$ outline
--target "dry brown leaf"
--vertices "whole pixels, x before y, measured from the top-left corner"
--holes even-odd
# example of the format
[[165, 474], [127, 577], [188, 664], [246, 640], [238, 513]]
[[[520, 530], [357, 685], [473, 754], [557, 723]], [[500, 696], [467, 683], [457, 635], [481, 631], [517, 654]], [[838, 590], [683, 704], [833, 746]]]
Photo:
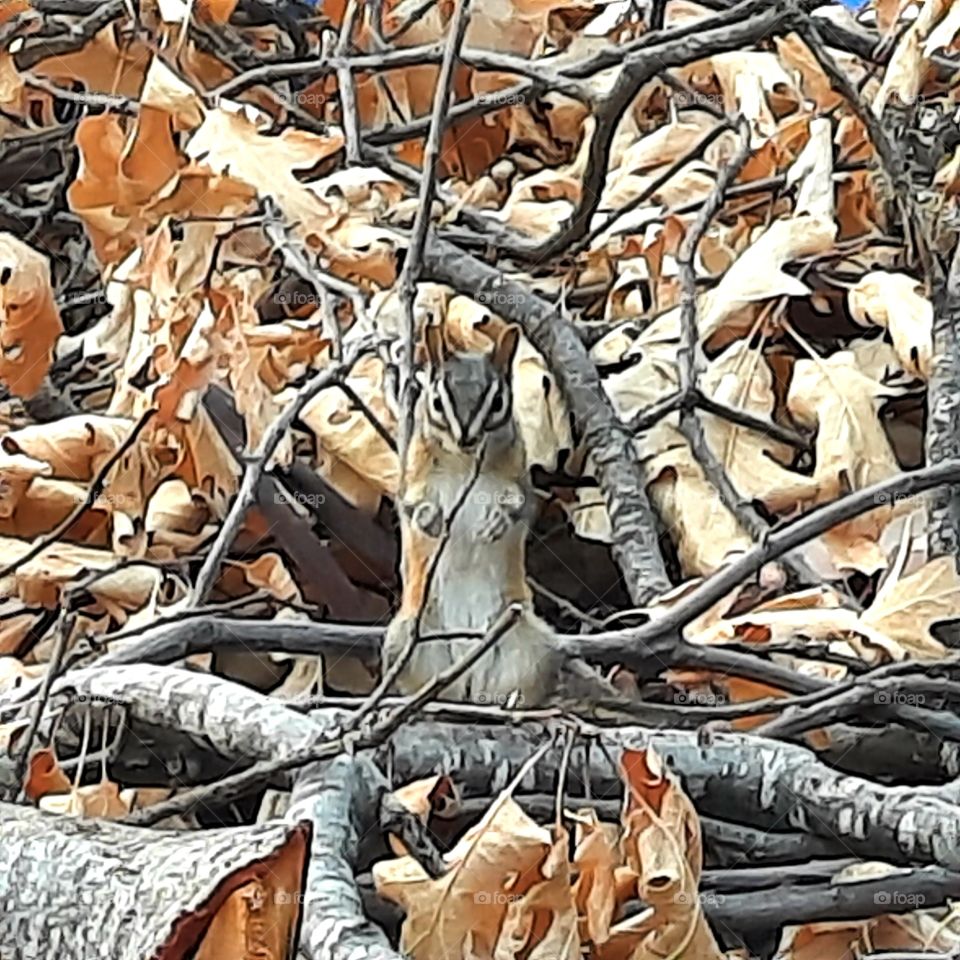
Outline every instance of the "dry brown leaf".
[[50, 267], [47, 258], [10, 234], [0, 232], [0, 379], [13, 394], [22, 397], [30, 397], [37, 391], [46, 376], [53, 358], [54, 347], [63, 330], [51, 283]]
[[135, 792], [131, 790], [121, 791], [117, 783], [106, 779], [97, 784], [74, 788], [65, 793], [49, 792], [40, 799], [38, 805], [40, 809], [59, 815], [111, 819], [120, 819], [130, 812]]
[[533, 884], [526, 892], [510, 901], [498, 941], [494, 949], [494, 956], [500, 960], [581, 960], [581, 950], [576, 909], [571, 883], [567, 835], [561, 829], [541, 869], [543, 879]]
[[594, 809], [587, 808], [576, 813], [576, 830], [573, 866], [577, 873], [573, 893], [578, 914], [584, 918], [582, 938], [596, 944], [602, 944], [608, 939], [616, 908], [615, 869], [621, 864], [617, 848], [617, 827], [600, 823]]
[[624, 932], [635, 940], [631, 952], [622, 955], [634, 960], [655, 960], [673, 955], [696, 957], [700, 960], [720, 960], [724, 957], [704, 916], [699, 891], [702, 857], [700, 823], [692, 804], [673, 776], [664, 769], [662, 760], [652, 749], [642, 750], [625, 750], [621, 759], [621, 773], [628, 790], [624, 821], [623, 848], [627, 865], [636, 877], [636, 895], [653, 907], [653, 915], [647, 922], [648, 930], [611, 931], [610, 950], [601, 949], [600, 957], [615, 956], [623, 946]]
[[406, 916], [401, 936], [402, 948], [416, 960], [431, 960], [436, 956], [463, 956], [469, 948], [481, 956], [492, 956], [505, 920], [508, 906], [546, 879], [542, 870], [554, 845], [549, 831], [533, 822], [510, 797], [500, 797], [487, 814], [444, 858], [449, 868], [437, 881], [429, 878], [421, 866], [409, 857], [375, 863], [372, 874], [379, 894], [403, 906]]
[[71, 789], [71, 782], [58, 764], [56, 756], [50, 748], [42, 748], [34, 751], [31, 755], [23, 787], [25, 795], [31, 800], [35, 802], [47, 795], [63, 793]]

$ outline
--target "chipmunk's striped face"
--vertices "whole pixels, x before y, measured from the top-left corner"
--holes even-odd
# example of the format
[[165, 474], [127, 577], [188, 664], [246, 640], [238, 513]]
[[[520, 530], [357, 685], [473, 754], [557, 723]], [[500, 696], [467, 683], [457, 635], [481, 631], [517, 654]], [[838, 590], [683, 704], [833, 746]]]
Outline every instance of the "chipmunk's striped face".
[[472, 449], [488, 433], [504, 426], [510, 420], [512, 413], [512, 397], [509, 379], [496, 369], [487, 357], [481, 355], [453, 354], [431, 370], [425, 394], [426, 412], [430, 424], [438, 431], [447, 433], [461, 449]]

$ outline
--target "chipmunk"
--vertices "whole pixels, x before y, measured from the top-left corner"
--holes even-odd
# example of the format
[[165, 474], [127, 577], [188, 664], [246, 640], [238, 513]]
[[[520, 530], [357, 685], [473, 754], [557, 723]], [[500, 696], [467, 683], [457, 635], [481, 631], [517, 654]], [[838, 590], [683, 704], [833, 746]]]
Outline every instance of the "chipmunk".
[[[510, 603], [520, 603], [524, 610], [519, 621], [463, 675], [444, 690], [444, 700], [528, 707], [571, 702], [582, 707], [599, 703], [635, 717], [636, 706], [581, 661], [571, 661], [553, 641], [551, 628], [534, 613], [532, 596], [525, 577], [525, 540], [534, 505], [522, 439], [513, 413], [511, 370], [520, 335], [517, 327], [507, 327], [495, 340], [490, 355], [449, 350], [439, 325], [425, 327], [426, 382], [416, 404], [407, 462], [406, 484], [399, 506], [402, 543], [402, 600], [398, 611], [387, 631], [383, 654], [384, 670], [402, 654], [420, 617], [419, 637], [463, 631], [474, 634], [472, 638], [419, 639], [396, 683], [400, 693], [411, 694], [466, 655]], [[431, 580], [429, 572], [432, 562], [437, 564]], [[431, 560], [439, 548], [439, 561]]]

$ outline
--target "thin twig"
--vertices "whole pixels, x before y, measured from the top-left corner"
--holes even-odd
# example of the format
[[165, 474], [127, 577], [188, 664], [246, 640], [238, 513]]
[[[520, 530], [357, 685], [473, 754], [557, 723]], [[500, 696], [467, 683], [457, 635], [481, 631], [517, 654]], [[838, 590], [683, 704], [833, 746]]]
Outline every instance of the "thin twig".
[[[348, 165], [359, 165], [363, 164], [361, 148], [361, 128], [353, 72], [348, 64], [337, 67], [337, 81], [340, 95], [342, 122], [345, 137], [346, 157]], [[359, 8], [358, 0], [350, 0], [344, 16], [336, 51], [338, 57], [344, 57], [348, 52]]]
[[907, 168], [897, 144], [889, 135], [881, 122], [866, 103], [847, 75], [836, 62], [820, 35], [817, 24], [808, 13], [800, 16], [797, 29], [834, 87], [840, 92], [856, 116], [865, 127], [875, 149], [892, 198], [899, 210], [910, 248], [916, 251], [929, 288], [939, 278], [939, 267], [931, 253], [930, 242], [916, 209], [912, 187], [907, 176]]
[[71, 630], [76, 617], [75, 613], [69, 612], [64, 606], [58, 619], [56, 636], [50, 659], [43, 677], [38, 703], [32, 713], [29, 727], [27, 731], [18, 757], [16, 769], [16, 781], [19, 786], [17, 800], [22, 803], [25, 798], [25, 773], [34, 741], [47, 705], [53, 684], [59, 675]]
[[397, 452], [396, 440], [370, 408], [349, 383], [342, 381], [338, 385], [339, 389], [345, 394], [350, 401], [364, 416], [376, 432], [393, 452]]
[[401, 496], [403, 488], [409, 443], [412, 435], [414, 410], [416, 398], [415, 365], [415, 346], [417, 335], [414, 309], [417, 283], [423, 269], [423, 255], [432, 212], [435, 186], [452, 91], [457, 55], [462, 45], [469, 19], [469, 0], [458, 0], [449, 28], [449, 33], [439, 74], [423, 161], [423, 174], [420, 187], [419, 202], [398, 286], [398, 294], [404, 318], [401, 379], [400, 384], [401, 409], [398, 427], [401, 468]]
[[724, 133], [732, 128], [728, 119], [724, 118], [723, 122], [715, 126], [688, 150], [654, 178], [638, 195], [612, 213], [600, 224], [592, 229], [570, 248], [571, 253], [578, 253], [589, 248], [595, 239], [608, 231], [620, 220], [637, 209], [654, 195], [667, 183], [691, 162], [702, 155], [710, 145]]
[[676, 632], [702, 614], [768, 563], [789, 551], [805, 544], [833, 527], [874, 509], [887, 507], [905, 497], [914, 496], [943, 485], [960, 483], [960, 460], [946, 460], [941, 463], [898, 475], [849, 494], [831, 503], [817, 507], [801, 517], [769, 533], [765, 540], [707, 579], [660, 617], [638, 628], [607, 634], [608, 638], [616, 635], [635, 644], [654, 644], [659, 640], [673, 637]]

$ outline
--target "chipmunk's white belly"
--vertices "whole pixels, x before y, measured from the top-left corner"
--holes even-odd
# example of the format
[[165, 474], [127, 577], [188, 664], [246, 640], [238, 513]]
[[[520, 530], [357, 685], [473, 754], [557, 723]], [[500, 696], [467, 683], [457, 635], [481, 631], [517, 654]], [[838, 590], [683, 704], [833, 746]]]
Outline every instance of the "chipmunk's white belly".
[[447, 630], [460, 629], [486, 631], [505, 607], [504, 563], [496, 563], [489, 548], [485, 551], [473, 551], [475, 563], [465, 565], [463, 555], [457, 557], [457, 563], [446, 562], [441, 558], [428, 606], [431, 620], [435, 622], [437, 629]]
[[[427, 606], [428, 618], [434, 630], [453, 630], [459, 628], [475, 631], [487, 630], [505, 607], [505, 597], [516, 594], [517, 584], [507, 583], [511, 569], [516, 570], [518, 565], [510, 562], [522, 553], [526, 531], [523, 522], [514, 522], [501, 538], [490, 541], [481, 538], [481, 531], [489, 524], [491, 513], [511, 504], [511, 499], [523, 496], [521, 488], [494, 477], [480, 475], [453, 516], [451, 532], [444, 546], [442, 537], [437, 544], [437, 549], [442, 549]], [[436, 488], [445, 517], [451, 517], [462, 495], [462, 478], [440, 474]]]

